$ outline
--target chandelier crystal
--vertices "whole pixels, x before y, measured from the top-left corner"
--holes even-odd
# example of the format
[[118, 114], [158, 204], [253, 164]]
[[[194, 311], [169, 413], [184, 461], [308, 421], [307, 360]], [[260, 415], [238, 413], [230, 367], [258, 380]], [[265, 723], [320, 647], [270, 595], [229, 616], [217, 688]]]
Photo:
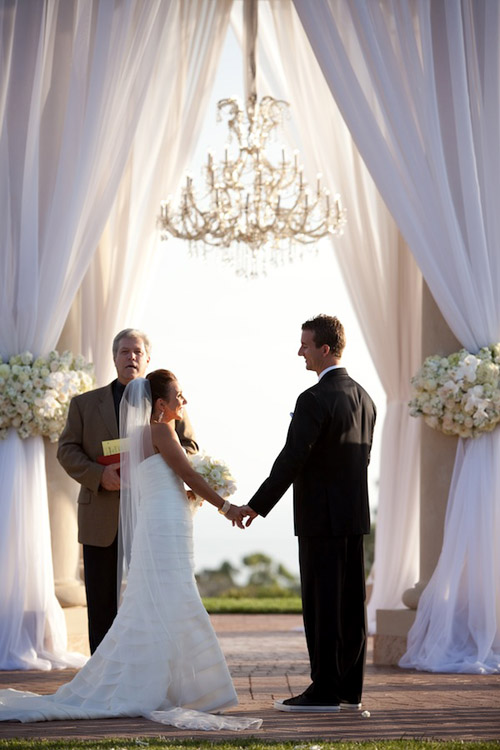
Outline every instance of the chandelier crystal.
[[313, 189], [305, 181], [297, 150], [290, 156], [285, 146], [278, 147], [276, 133], [289, 109], [288, 103], [269, 96], [257, 100], [255, 85], [255, 42], [257, 30], [257, 3], [253, 0], [246, 0], [249, 11], [248, 38], [250, 82], [247, 86], [249, 93], [245, 111], [236, 98], [227, 98], [218, 102], [218, 119], [226, 118], [229, 134], [223, 161], [216, 163], [213, 154], [209, 151], [204, 172], [204, 187], [196, 189], [192, 178], [189, 174], [181, 191], [180, 201], [174, 206], [172, 198], [162, 201], [159, 219], [163, 240], [171, 236], [195, 244], [218, 249], [222, 259], [235, 265], [237, 272], [249, 276], [265, 272], [266, 266], [295, 258], [294, 244], [311, 245], [327, 235], [341, 234], [347, 219], [338, 194], [333, 195], [324, 187], [319, 173]]

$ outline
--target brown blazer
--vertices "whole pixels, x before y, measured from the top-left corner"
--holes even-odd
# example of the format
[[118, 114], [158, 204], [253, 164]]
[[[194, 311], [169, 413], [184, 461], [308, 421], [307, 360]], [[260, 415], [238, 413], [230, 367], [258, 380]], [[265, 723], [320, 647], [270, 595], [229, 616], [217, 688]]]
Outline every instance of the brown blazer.
[[[78, 500], [78, 542], [102, 547], [111, 545], [117, 533], [119, 514], [119, 491], [105, 491], [100, 484], [104, 467], [97, 462], [97, 457], [103, 454], [102, 441], [117, 439], [119, 434], [113, 399], [112, 384], [74, 397], [70, 404], [67, 421], [59, 440], [57, 458], [67, 473], [81, 485]], [[189, 420], [186, 415], [183, 421], [176, 423], [176, 429], [182, 444], [188, 452], [195, 453], [198, 449]]]

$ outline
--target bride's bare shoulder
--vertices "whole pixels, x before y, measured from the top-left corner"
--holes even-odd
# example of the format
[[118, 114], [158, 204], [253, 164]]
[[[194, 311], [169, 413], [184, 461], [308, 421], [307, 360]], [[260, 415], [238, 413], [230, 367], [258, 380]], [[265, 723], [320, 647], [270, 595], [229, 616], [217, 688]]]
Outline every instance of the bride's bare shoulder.
[[175, 442], [179, 442], [174, 427], [169, 424], [163, 423], [152, 423], [151, 426], [151, 433], [153, 444], [156, 444], [157, 442], [170, 443], [171, 441]]

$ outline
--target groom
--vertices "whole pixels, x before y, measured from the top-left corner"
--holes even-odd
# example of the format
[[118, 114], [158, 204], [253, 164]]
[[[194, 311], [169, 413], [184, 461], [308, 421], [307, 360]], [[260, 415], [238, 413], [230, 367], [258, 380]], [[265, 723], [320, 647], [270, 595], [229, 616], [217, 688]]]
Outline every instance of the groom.
[[[129, 327], [115, 336], [112, 349], [117, 378], [110, 384], [73, 398], [69, 408], [67, 422], [59, 441], [57, 457], [66, 472], [81, 485], [78, 500], [78, 541], [83, 544], [84, 575], [87, 601], [90, 652], [93, 653], [111, 626], [117, 611], [117, 588], [119, 495], [120, 485], [119, 464], [102, 465], [96, 460], [103, 455], [103, 441], [119, 439], [119, 407], [126, 385], [136, 377], [144, 377], [150, 360], [150, 341], [146, 334]], [[181, 443], [187, 452], [195, 453], [198, 449], [190, 423], [185, 414], [183, 420], [175, 424]]]
[[367, 481], [367, 473], [376, 414], [375, 405], [362, 387], [349, 377], [340, 360], [345, 344], [344, 328], [336, 317], [320, 315], [303, 324], [299, 355], [304, 357], [307, 369], [318, 373], [318, 382], [300, 395], [297, 401], [284, 448], [276, 459], [270, 474], [247, 505], [240, 509], [241, 517], [248, 516], [247, 525], [258, 515], [266, 516], [293, 482], [295, 532], [298, 538], [304, 625], [311, 667], [311, 685], [300, 695], [274, 703], [276, 709], [291, 712], [336, 712], [342, 709], [358, 710], [361, 704], [366, 645], [365, 602], [365, 578], [363, 548], [363, 535], [369, 533], [370, 526]]

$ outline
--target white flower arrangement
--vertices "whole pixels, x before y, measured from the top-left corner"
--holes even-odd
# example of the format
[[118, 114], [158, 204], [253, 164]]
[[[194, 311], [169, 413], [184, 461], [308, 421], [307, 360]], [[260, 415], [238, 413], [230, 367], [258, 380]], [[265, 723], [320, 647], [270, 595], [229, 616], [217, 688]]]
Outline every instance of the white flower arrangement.
[[15, 428], [22, 439], [39, 435], [48, 437], [51, 442], [56, 442], [64, 427], [71, 397], [95, 388], [94, 368], [80, 355], [74, 356], [69, 350], [60, 354], [54, 350], [46, 357], [39, 357], [35, 359], [29, 351], [11, 357], [8, 363], [0, 359], [0, 438], [5, 439], [10, 427]]
[[419, 371], [411, 380], [413, 394], [409, 404], [411, 416], [423, 416], [426, 424], [448, 435], [457, 435], [461, 437], [477, 437], [483, 432], [492, 431], [500, 421], [500, 343], [481, 348], [477, 354], [472, 354], [464, 349], [445, 357], [435, 355], [427, 358]]
[[228, 497], [236, 491], [237, 487], [236, 483], [227, 465], [222, 461], [207, 455], [203, 452], [189, 456], [193, 467], [202, 476], [212, 489], [224, 498]]

